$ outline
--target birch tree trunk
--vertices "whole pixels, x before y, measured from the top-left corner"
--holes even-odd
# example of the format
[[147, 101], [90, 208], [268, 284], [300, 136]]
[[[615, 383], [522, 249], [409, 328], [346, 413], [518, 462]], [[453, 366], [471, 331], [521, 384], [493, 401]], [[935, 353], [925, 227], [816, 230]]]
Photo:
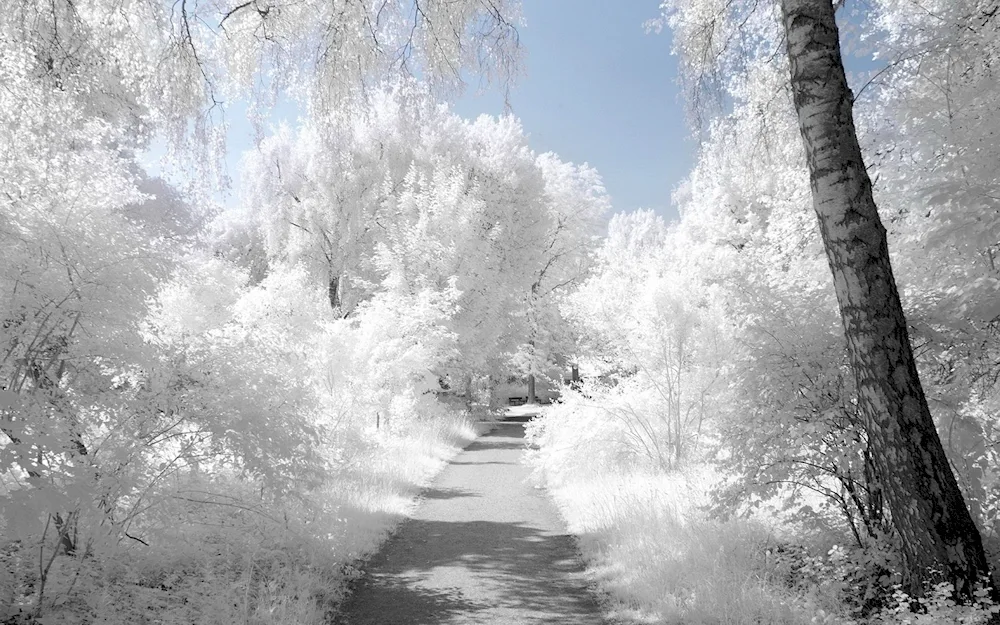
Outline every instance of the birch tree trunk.
[[906, 324], [890, 263], [885, 230], [879, 219], [868, 174], [862, 158], [852, 114], [853, 95], [848, 88], [840, 51], [839, 36], [832, 0], [780, 0], [794, 99], [810, 172], [813, 201], [832, 274], [857, 386], [859, 407], [867, 429], [876, 475], [902, 544], [906, 581], [911, 596], [922, 596], [922, 582], [938, 578], [929, 574], [930, 569], [942, 571], [945, 580], [954, 582], [957, 594], [968, 597], [977, 581], [989, 582], [989, 572], [982, 542], [949, 465], [920, 384]]

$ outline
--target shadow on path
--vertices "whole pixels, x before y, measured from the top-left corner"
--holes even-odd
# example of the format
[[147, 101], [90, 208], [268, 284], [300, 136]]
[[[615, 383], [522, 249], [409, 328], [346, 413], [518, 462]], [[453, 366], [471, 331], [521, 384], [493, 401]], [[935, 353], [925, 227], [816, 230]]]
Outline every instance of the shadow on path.
[[[524, 450], [524, 444], [516, 442], [501, 442], [495, 441], [491, 442], [487, 441], [477, 440], [469, 445], [464, 451], [471, 452], [485, 450]], [[506, 431], [516, 428], [521, 429], [519, 425], [511, 425], [505, 424], [501, 426]], [[488, 437], [495, 435], [495, 431], [484, 436]]]
[[428, 488], [421, 493], [420, 497], [423, 499], [450, 499], [464, 497], [475, 497], [479, 495], [474, 492], [458, 488]]
[[516, 462], [500, 462], [496, 461], [482, 462], [466, 462], [454, 461], [449, 464], [458, 466], [479, 465], [516, 465]]
[[407, 521], [365, 567], [368, 572], [360, 581], [335, 622], [341, 625], [400, 625], [549, 623], [555, 625], [600, 624], [599, 609], [586, 587], [573, 538], [565, 534], [558, 516], [544, 494], [527, 483], [528, 469], [517, 462], [524, 444], [521, 424], [504, 425], [467, 447], [424, 494], [424, 500], [411, 520]]

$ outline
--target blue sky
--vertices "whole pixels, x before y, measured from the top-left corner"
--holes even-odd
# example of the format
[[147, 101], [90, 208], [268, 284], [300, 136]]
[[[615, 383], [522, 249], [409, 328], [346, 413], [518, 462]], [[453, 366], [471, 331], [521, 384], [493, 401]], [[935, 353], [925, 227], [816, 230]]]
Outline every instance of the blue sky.
[[[531, 147], [538, 152], [554, 151], [564, 160], [590, 164], [602, 174], [616, 212], [650, 207], [671, 220], [678, 216], [670, 201], [671, 192], [692, 165], [695, 143], [685, 139], [687, 132], [677, 85], [677, 59], [670, 54], [670, 33], [646, 34], [643, 23], [658, 16], [658, 0], [611, 2], [607, 0], [524, 0], [523, 9], [527, 25], [519, 31], [526, 55], [522, 74], [510, 96], [513, 113], [521, 119]], [[228, 165], [234, 188], [226, 202], [235, 205], [239, 194], [238, 164], [242, 151], [253, 147], [251, 131], [238, 106], [229, 112]], [[498, 88], [479, 93], [475, 82], [453, 105], [456, 112], [466, 118], [503, 113], [503, 98]], [[275, 111], [272, 120], [294, 121], [298, 111], [286, 106]]]
[[[670, 54], [670, 33], [646, 34], [642, 23], [658, 16], [658, 0], [615, 2], [604, 0], [524, 0], [525, 25], [520, 36], [526, 50], [525, 71], [510, 96], [513, 111], [521, 120], [534, 150], [556, 152], [562, 159], [595, 166], [602, 174], [616, 212], [648, 207], [673, 220], [677, 214], [670, 201], [671, 192], [691, 168], [696, 145], [688, 136], [677, 84], [677, 59]], [[482, 113], [499, 114], [503, 109], [502, 96], [494, 90], [485, 94], [468, 93], [454, 104], [456, 112], [468, 118]]]

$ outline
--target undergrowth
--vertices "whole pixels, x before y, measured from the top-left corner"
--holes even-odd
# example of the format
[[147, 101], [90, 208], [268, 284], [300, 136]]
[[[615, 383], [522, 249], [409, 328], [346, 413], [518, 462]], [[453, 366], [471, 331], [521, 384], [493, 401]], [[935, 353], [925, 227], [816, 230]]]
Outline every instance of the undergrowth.
[[526, 428], [531, 449], [528, 459], [540, 484], [548, 488], [573, 534], [577, 534], [583, 556], [613, 618], [623, 623], [736, 625], [822, 623], [847, 625], [962, 624], [986, 623], [999, 610], [981, 590], [974, 605], [956, 605], [949, 583], [930, 587], [920, 600], [903, 593], [891, 549], [885, 546], [860, 549], [850, 546], [848, 533], [806, 531], [779, 510], [762, 506], [752, 516], [713, 517], [711, 493], [723, 477], [710, 462], [699, 462], [671, 472], [622, 448], [610, 454], [608, 441], [615, 439], [618, 423], [604, 416], [595, 402], [577, 394], [569, 394]]
[[408, 513], [415, 496], [452, 455], [476, 436], [475, 425], [466, 415], [455, 412], [452, 416], [414, 425], [394, 434], [372, 431], [356, 445], [355, 453], [321, 484], [294, 497], [274, 500], [234, 474], [190, 475], [174, 483], [161, 501], [156, 523], [143, 528], [142, 539], [112, 545], [95, 534], [80, 543], [89, 545], [83, 555], [51, 557], [55, 547], [52, 531], [34, 540], [8, 541], [0, 549], [0, 623], [7, 625], [89, 624], [126, 625], [153, 623], [160, 625], [317, 625], [328, 622], [351, 580], [359, 575], [354, 562], [377, 549], [392, 528]]

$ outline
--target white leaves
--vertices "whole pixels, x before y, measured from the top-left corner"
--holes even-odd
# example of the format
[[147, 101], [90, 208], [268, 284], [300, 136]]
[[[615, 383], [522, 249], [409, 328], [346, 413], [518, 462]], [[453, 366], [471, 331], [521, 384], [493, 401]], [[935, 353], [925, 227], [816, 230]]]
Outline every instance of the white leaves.
[[410, 2], [357, 3], [353, 2], [243, 3], [234, 0], [219, 3], [216, 14], [206, 17], [209, 23], [220, 22], [222, 37], [215, 37], [221, 62], [227, 68], [234, 87], [243, 90], [264, 85], [269, 89], [288, 90], [309, 101], [316, 112], [331, 112], [369, 86], [388, 77], [422, 76], [446, 89], [461, 85], [463, 70], [473, 69], [506, 83], [513, 75], [519, 54], [516, 31], [519, 20], [517, 6], [506, 2]]
[[680, 57], [681, 83], [687, 92], [689, 108], [697, 130], [703, 129], [713, 113], [723, 110], [728, 95], [740, 87], [747, 66], [760, 58], [781, 64], [784, 58], [782, 39], [778, 35], [777, 2], [733, 2], [725, 0], [664, 0], [660, 5], [662, 17], [647, 24], [658, 32], [666, 24], [672, 30], [673, 52]]
[[272, 263], [300, 263], [318, 284], [337, 278], [343, 315], [381, 290], [403, 298], [422, 292], [456, 289], [455, 313], [449, 317], [448, 326], [457, 334], [463, 365], [480, 368], [489, 360], [514, 351], [518, 342], [526, 342], [530, 331], [541, 347], [544, 337], [538, 328], [527, 329], [526, 307], [539, 310], [544, 297], [551, 312], [553, 298], [584, 274], [607, 198], [595, 170], [560, 162], [554, 155], [534, 155], [516, 118], [484, 116], [469, 123], [434, 101], [425, 88], [408, 83], [373, 93], [368, 108], [312, 116], [296, 132], [281, 127], [246, 163], [251, 187], [246, 197]]

